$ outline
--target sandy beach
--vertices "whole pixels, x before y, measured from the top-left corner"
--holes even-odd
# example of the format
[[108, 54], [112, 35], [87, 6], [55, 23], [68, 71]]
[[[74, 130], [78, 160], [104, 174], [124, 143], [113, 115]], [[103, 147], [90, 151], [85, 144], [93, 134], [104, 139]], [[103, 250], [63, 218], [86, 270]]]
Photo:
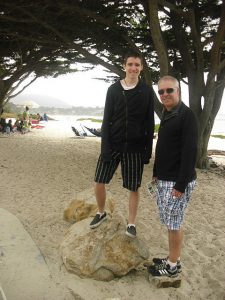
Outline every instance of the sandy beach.
[[[61, 126], [57, 121], [49, 121], [45, 129], [34, 129], [31, 133], [24, 134], [0, 135], [0, 207], [7, 210], [17, 216], [43, 255], [53, 280], [60, 289], [61, 293], [56, 300], [104, 300], [108, 299], [121, 300], [162, 300], [166, 299], [221, 300], [225, 299], [225, 194], [224, 173], [218, 174], [212, 171], [198, 170], [198, 178], [197, 185], [188, 208], [184, 225], [184, 243], [182, 261], [183, 265], [182, 284], [180, 288], [159, 289], [149, 282], [146, 270], [140, 268], [121, 278], [116, 279], [110, 282], [102, 282], [89, 279], [83, 279], [73, 274], [68, 273], [64, 266], [59, 253], [59, 246], [66, 232], [71, 225], [63, 220], [63, 211], [78, 194], [93, 187], [93, 178], [100, 147], [100, 139], [93, 137], [82, 139], [76, 139], [70, 128]], [[167, 233], [165, 228], [160, 225], [155, 199], [147, 194], [146, 185], [151, 178], [153, 158], [150, 164], [145, 167], [142, 186], [140, 190], [140, 202], [137, 220], [137, 230], [145, 235], [149, 243], [150, 259], [157, 255], [167, 255]], [[107, 189], [112, 193], [117, 210], [127, 216], [128, 203], [127, 198], [128, 192], [121, 187], [121, 178], [119, 169]]]

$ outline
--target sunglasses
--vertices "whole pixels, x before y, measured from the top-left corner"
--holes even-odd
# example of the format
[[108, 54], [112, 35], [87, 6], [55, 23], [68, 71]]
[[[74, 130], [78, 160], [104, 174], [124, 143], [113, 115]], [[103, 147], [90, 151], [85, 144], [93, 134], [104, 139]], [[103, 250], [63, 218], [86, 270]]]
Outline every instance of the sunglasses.
[[176, 90], [173, 88], [169, 88], [165, 89], [166, 90], [162, 89], [158, 90], [158, 94], [161, 95], [163, 95], [166, 91], [167, 94], [171, 94]]

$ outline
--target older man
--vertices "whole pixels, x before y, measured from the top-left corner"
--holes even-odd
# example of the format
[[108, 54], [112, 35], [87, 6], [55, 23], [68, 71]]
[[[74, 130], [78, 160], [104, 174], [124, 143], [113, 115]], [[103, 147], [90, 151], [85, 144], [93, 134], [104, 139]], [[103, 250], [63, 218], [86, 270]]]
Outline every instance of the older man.
[[158, 93], [164, 108], [159, 130], [158, 139], [156, 147], [155, 159], [153, 171], [153, 181], [157, 186], [157, 204], [159, 209], [160, 219], [163, 224], [167, 226], [168, 232], [169, 251], [166, 258], [153, 258], [154, 264], [148, 268], [149, 273], [154, 276], [163, 276], [176, 277], [181, 270], [181, 265], [180, 260], [183, 235], [182, 226], [185, 208], [186, 208], [195, 185], [196, 176], [195, 167], [197, 152], [197, 126], [195, 117], [192, 111], [181, 101], [179, 85], [178, 81], [173, 76], [163, 76], [158, 83]]

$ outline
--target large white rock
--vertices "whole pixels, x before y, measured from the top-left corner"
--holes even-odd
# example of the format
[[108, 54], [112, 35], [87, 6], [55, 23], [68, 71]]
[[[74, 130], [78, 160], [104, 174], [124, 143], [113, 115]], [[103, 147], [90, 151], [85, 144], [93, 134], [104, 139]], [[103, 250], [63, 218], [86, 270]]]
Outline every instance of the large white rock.
[[90, 229], [89, 225], [92, 219], [90, 218], [81, 221], [71, 226], [61, 244], [60, 249], [63, 261], [68, 271], [72, 272], [82, 277], [87, 277], [105, 281], [111, 280], [115, 277], [119, 277], [127, 274], [131, 270], [136, 268], [140, 264], [144, 262], [149, 256], [148, 246], [143, 237], [138, 235], [138, 237], [134, 239], [130, 238], [125, 235], [126, 222], [124, 217], [118, 214], [114, 213], [112, 217], [108, 216], [108, 219], [95, 229]]

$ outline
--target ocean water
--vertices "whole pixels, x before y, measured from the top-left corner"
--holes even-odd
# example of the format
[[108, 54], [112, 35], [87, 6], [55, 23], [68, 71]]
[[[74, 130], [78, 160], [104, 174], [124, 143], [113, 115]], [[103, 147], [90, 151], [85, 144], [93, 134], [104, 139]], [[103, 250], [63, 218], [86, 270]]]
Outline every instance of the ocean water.
[[[213, 128], [211, 134], [216, 134], [225, 135], [225, 114], [218, 114], [215, 120]], [[158, 124], [160, 123], [159, 117], [155, 116], [155, 123]]]
[[212, 130], [212, 134], [220, 134], [225, 135], [225, 114], [218, 114], [215, 120], [214, 125]]
[[[68, 115], [51, 115], [49, 116], [55, 119], [55, 120], [62, 121], [66, 124], [70, 125], [71, 126], [79, 124], [79, 123], [87, 125], [88, 127], [92, 126], [91, 127], [99, 128], [101, 126], [100, 123], [90, 122], [92, 121], [86, 120], [82, 121], [78, 121], [79, 118], [86, 119], [91, 118], [100, 119], [101, 121], [102, 117], [100, 116], [86, 116]], [[225, 114], [218, 114], [215, 120], [214, 125], [212, 130], [212, 134], [218, 134], [225, 135]], [[155, 116], [155, 123], [158, 124], [160, 123], [159, 117]]]
[[[102, 117], [98, 116], [88, 116], [66, 115], [50, 115], [53, 119], [57, 120], [57, 127], [62, 127], [67, 131], [72, 133], [73, 135], [72, 131], [71, 126], [75, 126], [80, 132], [82, 132], [85, 125], [86, 126], [92, 128], [99, 128], [101, 127], [101, 123], [89, 121], [88, 118], [100, 119], [101, 121]], [[211, 134], [215, 135], [225, 135], [225, 114], [218, 114], [214, 123], [213, 129]], [[221, 150], [225, 151], [225, 139], [211, 137], [209, 141], [208, 148], [209, 149], [214, 149]], [[156, 115], [155, 122], [156, 124], [160, 122], [157, 116]], [[78, 120], [82, 118], [87, 120], [80, 121]]]

